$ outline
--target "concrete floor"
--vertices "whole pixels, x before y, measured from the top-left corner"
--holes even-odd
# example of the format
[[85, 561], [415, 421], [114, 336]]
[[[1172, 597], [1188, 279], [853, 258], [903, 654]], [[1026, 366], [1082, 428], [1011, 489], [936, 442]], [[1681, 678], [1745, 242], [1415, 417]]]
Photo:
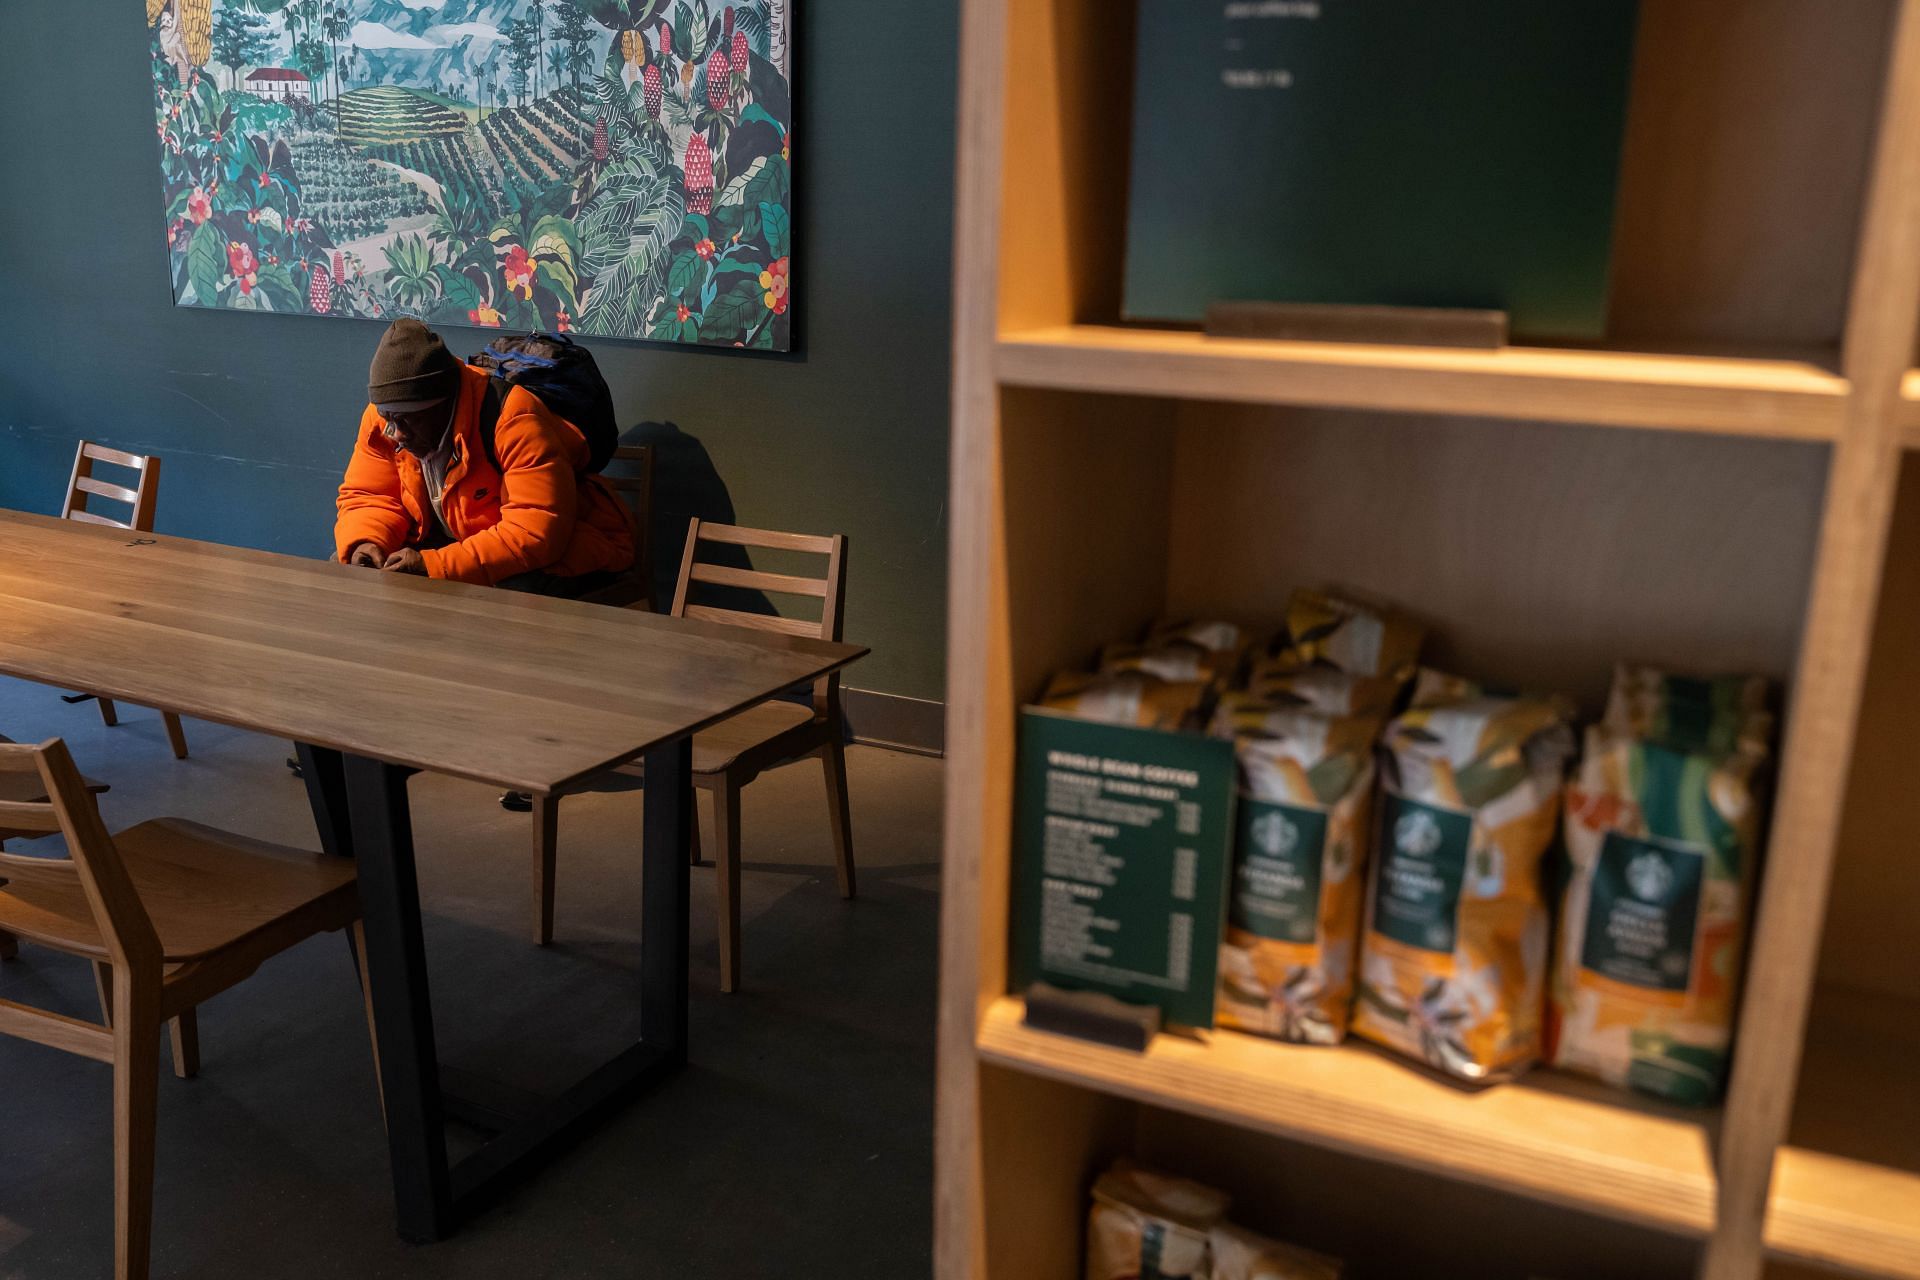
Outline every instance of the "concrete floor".
[[[364, 1021], [346, 947], [337, 935], [313, 940], [201, 1009], [204, 1067], [198, 1080], [161, 1082], [154, 1277], [672, 1278], [919, 1277], [930, 1272], [932, 1081], [941, 765], [933, 760], [859, 747], [849, 753], [860, 899], [846, 904], [835, 893], [820, 766], [808, 761], [765, 776], [745, 792], [744, 991], [718, 995], [712, 866], [693, 871], [691, 1066], [661, 1092], [632, 1107], [443, 1244], [409, 1248], [394, 1236], [384, 1142]], [[486, 787], [423, 775], [411, 785], [442, 1059], [529, 1088], [556, 1088], [608, 1056], [636, 1033], [639, 794], [586, 794], [563, 804], [556, 946], [543, 952], [527, 942], [529, 817], [502, 812]], [[111, 1068], [0, 1037], [0, 1278], [90, 1280], [111, 1274]], [[21, 741], [64, 736], [84, 769], [114, 786], [101, 804], [111, 827], [173, 813], [286, 843], [315, 843], [301, 785], [282, 766], [287, 744], [189, 720], [190, 761], [172, 760], [155, 713], [123, 705], [119, 729], [104, 729], [92, 705], [68, 707], [49, 689], [0, 680], [0, 731]], [[98, 1013], [86, 965], [29, 946], [0, 970], [0, 996], [90, 1018]]]

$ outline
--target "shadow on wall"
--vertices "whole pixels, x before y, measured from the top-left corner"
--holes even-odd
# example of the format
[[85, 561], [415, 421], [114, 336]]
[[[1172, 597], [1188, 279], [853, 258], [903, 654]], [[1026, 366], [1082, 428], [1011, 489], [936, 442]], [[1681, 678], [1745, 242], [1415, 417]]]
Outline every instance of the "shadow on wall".
[[[665, 613], [672, 604], [690, 521], [695, 518], [716, 523], [736, 523], [735, 509], [729, 491], [701, 441], [674, 423], [642, 422], [627, 432], [620, 441], [624, 445], [651, 445], [654, 450], [654, 474], [650, 534], [653, 551], [653, 586], [658, 608]], [[764, 615], [778, 613], [769, 598], [759, 591], [702, 584], [696, 603]], [[702, 561], [746, 569], [753, 568], [745, 548], [708, 542], [701, 554]]]

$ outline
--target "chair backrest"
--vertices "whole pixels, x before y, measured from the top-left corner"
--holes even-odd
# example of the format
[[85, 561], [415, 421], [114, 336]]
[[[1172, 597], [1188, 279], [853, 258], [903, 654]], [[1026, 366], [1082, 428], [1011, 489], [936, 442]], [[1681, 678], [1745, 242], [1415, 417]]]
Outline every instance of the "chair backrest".
[[[713, 621], [780, 633], [839, 642], [842, 638], [847, 540], [844, 535], [818, 536], [757, 529], [706, 522], [694, 517], [690, 523], [671, 612], [673, 616]], [[696, 604], [689, 597], [696, 584], [754, 590], [772, 594], [809, 597], [821, 600], [821, 616], [815, 621]], [[700, 561], [699, 546], [703, 542], [825, 556], [823, 577], [804, 577]], [[814, 702], [817, 713], [837, 711], [839, 677], [837, 671], [814, 682]]]
[[634, 517], [636, 532], [635, 558], [631, 573], [643, 604], [650, 611], [653, 607], [653, 561], [651, 539], [654, 479], [654, 448], [650, 445], [621, 445], [614, 450], [611, 461], [632, 464], [622, 474], [609, 470], [601, 473], [601, 478], [629, 508]]
[[[62, 513], [62, 518], [139, 532], [149, 532], [153, 528], [161, 459], [127, 453], [87, 441], [80, 441]], [[94, 478], [94, 468], [96, 461], [135, 471], [135, 485], [131, 488]], [[114, 518], [88, 509], [90, 498], [102, 498], [131, 508], [127, 519]]]
[[46, 798], [38, 801], [0, 801], [0, 827], [12, 832], [63, 834], [69, 855], [65, 858], [40, 858], [0, 852], [0, 882], [67, 890], [81, 888], [114, 963], [138, 967], [142, 973], [159, 965], [162, 953], [157, 935], [98, 811], [97, 804], [62, 740], [55, 739], [36, 745], [0, 742], [0, 773], [38, 774]]

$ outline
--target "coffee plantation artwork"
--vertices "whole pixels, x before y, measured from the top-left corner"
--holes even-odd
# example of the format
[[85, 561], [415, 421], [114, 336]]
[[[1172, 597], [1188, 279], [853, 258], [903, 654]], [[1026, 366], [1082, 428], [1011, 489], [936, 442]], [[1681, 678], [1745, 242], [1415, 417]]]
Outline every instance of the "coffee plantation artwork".
[[790, 48], [793, 0], [146, 0], [172, 285], [179, 305], [369, 319], [411, 314], [431, 322], [784, 351], [791, 347]]

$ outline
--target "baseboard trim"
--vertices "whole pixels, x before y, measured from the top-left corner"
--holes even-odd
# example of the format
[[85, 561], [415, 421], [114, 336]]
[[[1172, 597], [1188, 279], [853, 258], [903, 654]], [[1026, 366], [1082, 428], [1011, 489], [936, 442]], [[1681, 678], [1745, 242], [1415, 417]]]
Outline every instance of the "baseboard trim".
[[859, 743], [918, 754], [938, 757], [944, 755], [945, 706], [941, 702], [846, 687], [842, 692], [842, 703], [853, 739]]

